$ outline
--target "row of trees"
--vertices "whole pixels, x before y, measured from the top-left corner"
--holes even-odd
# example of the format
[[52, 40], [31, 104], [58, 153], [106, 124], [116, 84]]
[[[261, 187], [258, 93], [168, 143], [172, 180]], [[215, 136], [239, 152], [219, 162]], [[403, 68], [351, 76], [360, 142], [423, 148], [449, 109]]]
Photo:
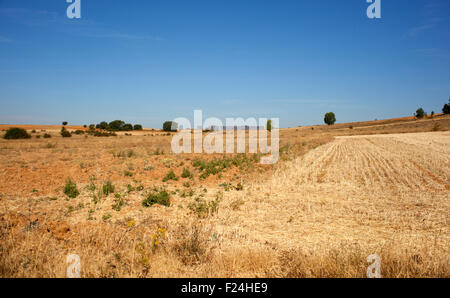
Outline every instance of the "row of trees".
[[[115, 131], [124, 131], [141, 130], [143, 129], [142, 125], [138, 124], [133, 125], [125, 122], [121, 120], [115, 120], [108, 123], [105, 120], [96, 125], [91, 124], [89, 127], [91, 130], [95, 128], [104, 130]], [[169, 132], [173, 132], [178, 130], [178, 123], [171, 121], [167, 121], [163, 123], [163, 131]], [[324, 121], [327, 125], [331, 125], [335, 124], [336, 120], [336, 115], [332, 112], [327, 112], [324, 117]], [[418, 118], [422, 118], [427, 115], [423, 109], [419, 108], [414, 115]], [[444, 105], [442, 110], [444, 114], [450, 114], [450, 98], [449, 103]], [[272, 130], [272, 121], [268, 119], [266, 128], [270, 131]], [[67, 122], [63, 122], [63, 125], [67, 125]], [[433, 117], [434, 111], [430, 113]]]
[[[176, 132], [178, 129], [178, 124], [175, 122], [171, 121], [167, 121], [163, 123], [163, 131], [168, 132]], [[331, 125], [335, 123], [336, 122], [336, 118], [334, 114], [335, 113], [330, 112], [326, 114], [324, 120], [326, 124]], [[269, 119], [266, 124], [266, 128], [268, 131], [272, 131], [273, 127], [272, 122], [273, 121]]]
[[[423, 118], [428, 115], [427, 114], [423, 109], [424, 108], [418, 108], [414, 114], [415, 117], [419, 119]], [[442, 110], [443, 113], [446, 114], [450, 114], [450, 98], [448, 104], [445, 104]], [[432, 111], [431, 114], [431, 116], [434, 116], [434, 111]]]
[[[139, 130], [143, 130], [143, 129], [142, 125], [138, 124], [133, 125], [125, 122], [121, 120], [115, 120], [108, 123], [105, 121], [103, 121], [98, 124], [92, 124], [88, 127], [92, 130], [96, 129], [94, 128], [101, 129], [111, 131], [126, 131]], [[68, 121], [66, 121], [62, 122], [63, 127], [64, 126], [68, 125]], [[84, 125], [85, 129], [88, 125]]]
[[[143, 129], [142, 125], [138, 124], [133, 125], [129, 123], [125, 123], [124, 121], [120, 120], [115, 120], [108, 123], [105, 121], [100, 122], [99, 124], [95, 125], [95, 128], [100, 129], [111, 131], [124, 131], [141, 130]], [[91, 129], [92, 125], [90, 125]]]
[[[324, 122], [328, 125], [332, 125], [336, 122], [336, 118], [334, 113], [332, 112], [328, 112], [330, 113], [326, 113], [324, 117]], [[419, 119], [423, 118], [428, 115], [427, 114], [423, 109], [424, 108], [421, 108], [417, 109], [414, 115], [415, 117]], [[445, 114], [450, 114], [450, 100], [449, 98], [449, 103], [444, 105], [442, 112]], [[432, 111], [430, 116], [434, 116], [434, 111]]]

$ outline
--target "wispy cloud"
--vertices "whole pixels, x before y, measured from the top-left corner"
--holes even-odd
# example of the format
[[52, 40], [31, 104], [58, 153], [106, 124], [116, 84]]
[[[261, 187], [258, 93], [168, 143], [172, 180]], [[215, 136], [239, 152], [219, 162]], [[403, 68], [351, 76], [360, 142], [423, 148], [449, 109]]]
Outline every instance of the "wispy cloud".
[[0, 16], [5, 19], [13, 23], [18, 24], [30, 26], [45, 26], [54, 23], [58, 21], [58, 15], [56, 12], [52, 12], [43, 10], [33, 10], [22, 8], [0, 8]]
[[10, 43], [13, 41], [8, 38], [1, 36], [0, 37], [0, 43]]
[[276, 99], [270, 100], [266, 102], [267, 104], [278, 105], [304, 105], [321, 107], [326, 106], [333, 106], [339, 104], [343, 104], [348, 103], [344, 100], [332, 99], [320, 99], [308, 98], [300, 99], [302, 98], [294, 99], [296, 98], [292, 98], [290, 99]]
[[424, 31], [432, 28], [436, 26], [436, 23], [430, 23], [428, 24], [427, 24], [416, 27], [411, 28], [408, 32], [408, 35], [411, 37], [413, 37], [419, 34]]
[[436, 27], [441, 23], [447, 19], [438, 15], [445, 11], [444, 7], [449, 3], [439, 0], [429, 0], [424, 6], [424, 15], [423, 20], [420, 25], [414, 27], [408, 30], [408, 36], [413, 37], [420, 35], [427, 31]]
[[292, 99], [276, 99], [271, 101], [271, 103], [287, 103], [292, 104], [290, 103], [299, 104], [307, 104], [326, 103], [333, 103], [340, 102], [337, 100], [332, 100], [314, 99], [294, 99], [290, 98]]
[[414, 50], [414, 52], [422, 56], [430, 57], [445, 58], [449, 57], [449, 56], [448, 52], [440, 48], [422, 48]]
[[69, 20], [65, 15], [54, 12], [42, 10], [35, 10], [20, 8], [0, 8], [0, 16], [12, 23], [32, 27], [45, 27], [55, 31], [70, 34], [75, 36], [91, 38], [104, 38], [130, 40], [140, 40], [159, 41], [163, 39], [161, 37], [145, 34], [136, 34], [107, 28], [93, 21], [82, 18], [81, 20]]
[[87, 28], [86, 27], [70, 28], [71, 34], [83, 37], [92, 38], [109, 38], [113, 39], [136, 40], [141, 40], [158, 41], [162, 40], [159, 36], [155, 36], [140, 34], [132, 34], [121, 32], [116, 30], [101, 28], [97, 28], [92, 26]]

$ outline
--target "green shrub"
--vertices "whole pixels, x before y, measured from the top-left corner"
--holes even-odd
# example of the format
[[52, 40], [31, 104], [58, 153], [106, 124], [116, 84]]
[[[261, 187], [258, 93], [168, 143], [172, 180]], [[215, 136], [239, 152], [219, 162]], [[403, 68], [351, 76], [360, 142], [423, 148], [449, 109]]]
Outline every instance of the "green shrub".
[[93, 191], [92, 198], [94, 204], [98, 204], [103, 196], [102, 191], [103, 190], [98, 190], [96, 193], [94, 192]]
[[43, 138], [51, 138], [51, 135], [47, 133], [46, 132], [43, 136]]
[[79, 191], [77, 189], [75, 182], [74, 182], [69, 179], [68, 179], [64, 188], [64, 193], [70, 198], [75, 198], [79, 195]]
[[165, 182], [169, 180], [172, 180], [177, 181], [178, 179], [178, 178], [173, 171], [172, 169], [163, 179], [162, 181]]
[[328, 125], [332, 125], [336, 122], [336, 118], [334, 113], [333, 112], [329, 112], [325, 114], [324, 118], [324, 122]]
[[150, 207], [155, 204], [157, 204], [170, 207], [170, 197], [169, 193], [165, 190], [154, 190], [153, 192], [148, 195], [146, 199], [143, 200], [142, 205], [145, 207]]
[[27, 133], [27, 131], [21, 128], [9, 128], [6, 133], [4, 137], [4, 139], [27, 139], [31, 138], [31, 135]]
[[93, 180], [91, 177], [89, 185], [87, 187], [88, 190], [93, 192], [94, 191], [96, 190], [96, 186], [94, 182], [94, 178]]
[[221, 183], [223, 184], [219, 184], [219, 186], [224, 188], [225, 191], [230, 191], [233, 187], [234, 186], [230, 183]]
[[202, 172], [200, 176], [201, 179], [204, 179], [211, 175], [216, 175], [227, 169], [231, 168], [234, 166], [238, 167], [241, 169], [245, 169], [250, 167], [251, 165], [260, 161], [260, 155], [253, 155], [249, 157], [245, 154], [240, 154], [233, 157], [220, 159], [216, 158], [212, 160], [208, 161], [200, 160], [194, 160], [192, 164], [196, 168], [197, 168]]
[[163, 155], [164, 153], [164, 151], [162, 149], [158, 148], [153, 152], [153, 155]]
[[181, 176], [183, 178], [192, 178], [193, 176], [193, 174], [188, 170], [190, 169], [184, 168]]
[[117, 193], [116, 195], [115, 193], [115, 202], [112, 206], [112, 209], [119, 212], [124, 204], [124, 203], [123, 199], [121, 195]]
[[134, 124], [133, 130], [143, 130], [143, 129], [142, 125], [138, 124], [136, 124], [135, 126]]
[[130, 184], [128, 184], [127, 187], [127, 191], [128, 193], [132, 192], [136, 190], [136, 188]]
[[145, 165], [143, 169], [145, 170], [143, 171], [149, 171], [154, 170], [154, 166], [150, 165]]
[[130, 158], [137, 155], [136, 154], [131, 148], [130, 150], [122, 151], [117, 152], [119, 153], [114, 153], [113, 151], [113, 156], [119, 158], [126, 158], [126, 157]]
[[237, 191], [242, 191], [243, 189], [244, 188], [242, 183], [240, 181], [235, 188]]
[[221, 200], [220, 196], [219, 196], [215, 199], [207, 202], [206, 200], [200, 197], [195, 198], [193, 203], [192, 201], [188, 206], [188, 208], [196, 213], [199, 218], [204, 218], [210, 215], [216, 214], [219, 208], [219, 204]]
[[64, 128], [66, 127], [62, 127], [61, 132], [61, 136], [64, 138], [72, 137], [71, 133]]
[[104, 137], [117, 136], [117, 134], [113, 132], [97, 131], [93, 131], [91, 134], [95, 137]]
[[103, 194], [107, 196], [108, 195], [112, 193], [114, 193], [115, 189], [114, 185], [110, 182], [112, 181], [107, 181], [104, 185], [103, 183], [102, 190]]

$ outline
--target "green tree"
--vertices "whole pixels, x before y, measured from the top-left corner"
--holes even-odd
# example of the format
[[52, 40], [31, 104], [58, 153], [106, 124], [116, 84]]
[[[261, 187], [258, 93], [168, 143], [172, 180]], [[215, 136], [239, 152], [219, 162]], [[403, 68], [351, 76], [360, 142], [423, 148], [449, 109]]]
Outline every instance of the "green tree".
[[171, 121], [168, 121], [164, 122], [163, 126], [163, 130], [167, 132], [177, 131], [178, 129], [178, 124], [175, 122]]
[[109, 129], [115, 131], [120, 131], [125, 124], [125, 122], [120, 120], [115, 120], [109, 123]]
[[420, 108], [416, 110], [415, 117], [419, 119], [423, 118], [425, 115], [425, 113], [423, 109], [424, 108]]
[[65, 126], [69, 123], [66, 121], [65, 121], [61, 123], [63, 124], [61, 125]]
[[109, 126], [107, 122], [103, 121], [98, 124], [96, 126], [97, 129], [101, 129], [105, 130], [109, 128]]
[[449, 103], [444, 105], [443, 109], [442, 110], [444, 114], [450, 114], [450, 100], [449, 98]]
[[121, 128], [120, 130], [126, 131], [130, 131], [134, 129], [133, 128], [132, 124], [126, 123], [128, 124], [124, 124]]
[[332, 125], [336, 122], [336, 118], [334, 113], [333, 112], [329, 112], [325, 114], [324, 118], [324, 122], [328, 125]]
[[135, 130], [143, 130], [143, 129], [142, 125], [138, 124], [135, 124], [133, 128]]

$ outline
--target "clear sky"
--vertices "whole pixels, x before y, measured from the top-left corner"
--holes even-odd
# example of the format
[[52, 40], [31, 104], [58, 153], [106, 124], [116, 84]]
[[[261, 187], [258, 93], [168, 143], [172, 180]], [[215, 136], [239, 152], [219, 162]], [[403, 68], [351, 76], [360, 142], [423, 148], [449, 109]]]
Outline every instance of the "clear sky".
[[412, 115], [419, 106], [429, 112], [439, 112], [450, 96], [450, 0], [382, 0], [381, 19], [367, 19], [367, 0], [296, 0], [292, 1], [236, 0], [182, 1], [126, 0], [82, 0], [82, 19], [69, 20], [66, 15], [66, 0], [0, 0], [0, 124], [60, 124], [63, 120], [73, 124], [87, 124], [118, 119], [159, 129], [163, 121], [181, 117], [193, 118], [193, 109], [202, 109], [206, 117], [279, 117], [282, 128], [323, 123], [323, 114], [334, 111], [339, 122], [370, 120]]

